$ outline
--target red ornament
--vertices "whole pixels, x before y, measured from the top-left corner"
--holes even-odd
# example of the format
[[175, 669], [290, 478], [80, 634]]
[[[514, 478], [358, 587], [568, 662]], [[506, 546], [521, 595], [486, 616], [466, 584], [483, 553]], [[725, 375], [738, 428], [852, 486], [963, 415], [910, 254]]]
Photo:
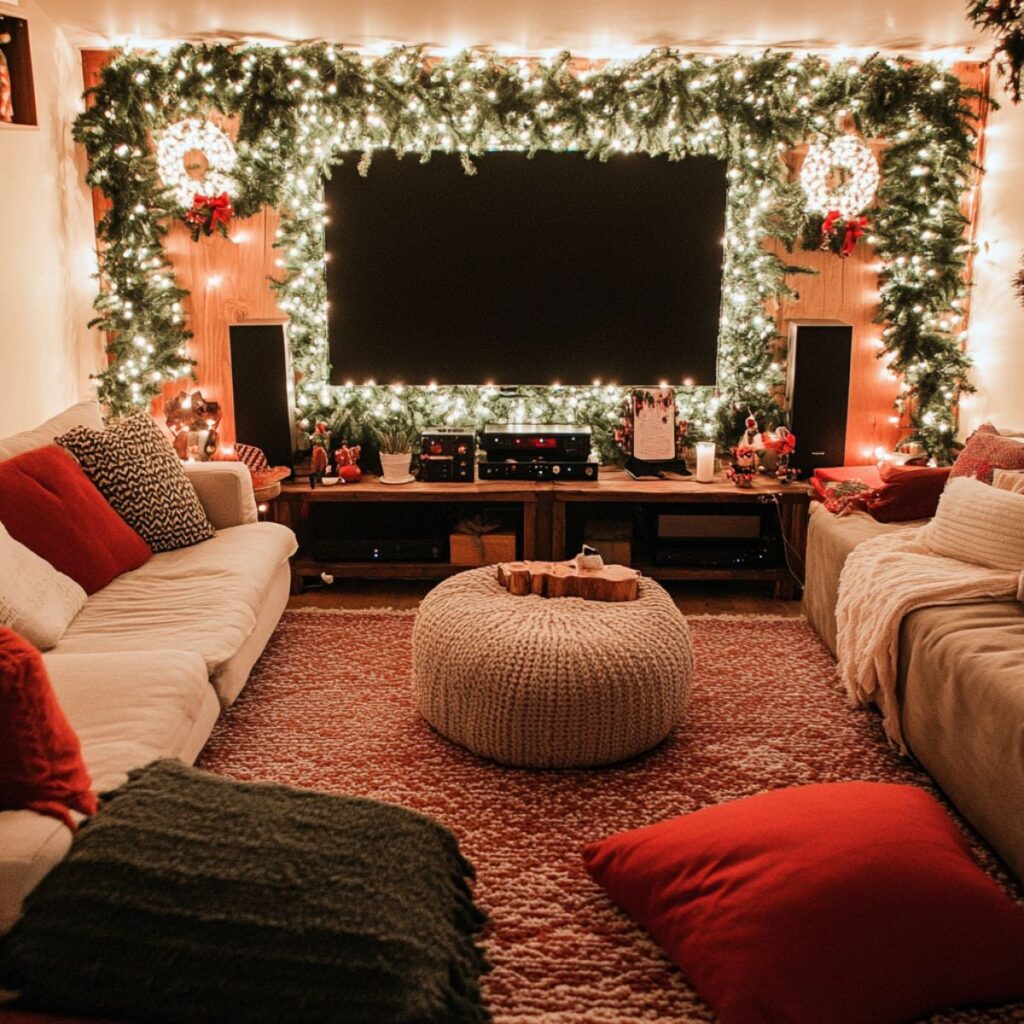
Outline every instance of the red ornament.
[[206, 196], [196, 193], [193, 200], [193, 206], [185, 215], [184, 220], [191, 228], [193, 240], [198, 240], [200, 234], [211, 235], [216, 231], [227, 237], [227, 226], [234, 214], [230, 199], [226, 191], [217, 196]]
[[362, 470], [356, 465], [344, 465], [339, 467], [338, 472], [339, 478], [348, 483], [358, 482], [362, 476]]

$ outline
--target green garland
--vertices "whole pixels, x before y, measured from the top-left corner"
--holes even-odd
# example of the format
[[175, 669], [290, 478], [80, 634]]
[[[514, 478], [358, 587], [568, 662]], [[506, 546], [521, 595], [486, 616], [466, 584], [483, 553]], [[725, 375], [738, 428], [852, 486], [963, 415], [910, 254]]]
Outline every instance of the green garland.
[[591, 423], [606, 457], [625, 392], [616, 388], [531, 388], [509, 399], [487, 388], [330, 387], [328, 359], [321, 176], [348, 151], [363, 151], [361, 170], [368, 171], [374, 150], [461, 153], [468, 174], [489, 149], [577, 149], [602, 160], [618, 152], [717, 155], [730, 163], [718, 388], [681, 388], [677, 402], [695, 437], [730, 436], [750, 407], [768, 422], [778, 421], [783, 371], [776, 354], [779, 338], [767, 304], [787, 293], [785, 275], [798, 271], [764, 249], [763, 241], [775, 237], [792, 247], [808, 225], [799, 185], [787, 181], [780, 154], [807, 138], [836, 135], [840, 118], [849, 113], [865, 136], [890, 139], [871, 239], [884, 263], [878, 319], [885, 326], [882, 354], [904, 378], [901, 407], [910, 408], [915, 434], [939, 459], [950, 456], [957, 398], [969, 389], [956, 308], [964, 301], [967, 246], [959, 201], [971, 171], [974, 140], [966, 89], [943, 67], [880, 57], [836, 63], [782, 53], [714, 58], [657, 50], [633, 62], [578, 72], [567, 54], [543, 62], [505, 61], [474, 51], [443, 62], [402, 47], [372, 61], [325, 44], [280, 48], [182, 45], [167, 55], [123, 53], [106, 69], [74, 131], [90, 157], [88, 177], [113, 203], [99, 225], [101, 291], [94, 325], [109, 333], [112, 362], [98, 377], [99, 396], [116, 416], [148, 403], [165, 381], [190, 374], [182, 298], [160, 244], [169, 218], [184, 214], [158, 179], [149, 133], [189, 116], [203, 118], [212, 110], [239, 117], [234, 209], [241, 218], [270, 205], [280, 210], [281, 279], [271, 282], [289, 319], [299, 409], [305, 423], [328, 418], [339, 435], [356, 441], [370, 424], [412, 426], [516, 415]]
[[968, 0], [968, 19], [979, 29], [993, 31], [998, 39], [995, 54], [999, 71], [1008, 77], [1008, 86], [1013, 102], [1020, 103], [1022, 96], [1022, 70], [1024, 66], [1024, 0]]

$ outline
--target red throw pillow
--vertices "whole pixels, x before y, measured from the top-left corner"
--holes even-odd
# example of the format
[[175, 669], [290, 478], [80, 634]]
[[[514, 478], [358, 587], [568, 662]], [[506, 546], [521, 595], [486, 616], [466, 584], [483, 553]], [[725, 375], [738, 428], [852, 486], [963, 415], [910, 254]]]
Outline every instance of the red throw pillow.
[[992, 483], [994, 469], [1024, 470], [1024, 443], [1018, 440], [1002, 436], [990, 425], [983, 425], [969, 439], [955, 462], [949, 475], [950, 479], [962, 476], [972, 476], [986, 483]]
[[0, 745], [0, 810], [27, 809], [58, 818], [71, 828], [76, 828], [69, 811], [75, 810], [87, 815], [96, 813], [97, 804], [90, 777], [83, 761], [78, 737], [66, 718], [55, 696], [40, 654], [34, 647], [7, 627], [0, 627], [0, 720], [3, 724], [3, 741]]
[[56, 445], [49, 445], [0, 462], [0, 520], [14, 538], [78, 583], [89, 594], [101, 589], [118, 576], [147, 562], [152, 555], [149, 545], [121, 519], [86, 476], [72, 456]]
[[923, 466], [918, 467], [883, 464], [880, 470], [883, 485], [872, 493], [864, 506], [865, 510], [879, 522], [887, 523], [929, 518], [935, 514], [941, 494], [950, 475], [950, 469], [946, 467], [935, 468]]
[[718, 1015], [721, 1024], [891, 1024], [913, 1020], [945, 1006], [1004, 1002], [1024, 997], [1024, 913], [974, 864], [954, 823], [934, 797], [916, 787], [876, 783], [841, 783], [789, 788], [727, 803], [590, 844], [582, 852], [586, 869], [615, 902], [650, 932]]

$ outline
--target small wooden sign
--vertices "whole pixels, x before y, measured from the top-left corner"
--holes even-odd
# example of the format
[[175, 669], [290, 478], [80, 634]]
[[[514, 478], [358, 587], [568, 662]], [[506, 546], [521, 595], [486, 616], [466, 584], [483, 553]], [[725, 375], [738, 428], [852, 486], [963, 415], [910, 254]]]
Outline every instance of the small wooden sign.
[[578, 597], [588, 600], [618, 602], [635, 600], [639, 595], [639, 580], [641, 575], [637, 570], [621, 565], [606, 565], [599, 569], [579, 569], [575, 562], [517, 561], [497, 564], [497, 581], [514, 596], [537, 595], [550, 598], [565, 597]]

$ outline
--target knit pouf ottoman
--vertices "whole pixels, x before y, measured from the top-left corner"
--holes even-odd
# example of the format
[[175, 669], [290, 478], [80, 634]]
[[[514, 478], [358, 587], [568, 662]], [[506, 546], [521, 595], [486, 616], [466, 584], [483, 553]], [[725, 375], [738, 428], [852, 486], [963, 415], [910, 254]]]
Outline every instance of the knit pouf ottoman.
[[646, 751], [663, 740], [684, 715], [693, 671], [693, 655], [687, 623], [665, 590], [652, 580], [641, 579], [638, 600], [613, 603], [570, 598], [510, 595], [496, 580], [496, 568], [491, 566], [460, 573], [439, 584], [421, 603], [413, 634], [415, 703], [423, 716], [440, 734], [484, 757], [512, 766], [539, 768], [584, 767], [614, 763]]

